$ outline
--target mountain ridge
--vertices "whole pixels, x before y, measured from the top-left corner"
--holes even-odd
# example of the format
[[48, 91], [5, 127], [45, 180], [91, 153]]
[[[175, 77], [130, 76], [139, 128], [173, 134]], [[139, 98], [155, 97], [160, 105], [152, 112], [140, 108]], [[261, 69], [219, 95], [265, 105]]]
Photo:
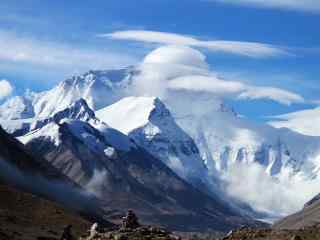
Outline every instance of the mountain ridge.
[[[46, 160], [81, 186], [88, 190], [92, 190], [101, 198], [105, 199], [108, 209], [123, 209], [132, 208], [136, 210], [144, 221], [164, 224], [171, 228], [181, 229], [177, 226], [185, 221], [184, 229], [199, 229], [210, 228], [224, 230], [234, 225], [243, 224], [260, 224], [247, 217], [243, 216], [220, 199], [215, 199], [201, 192], [181, 179], [164, 164], [133, 142], [130, 148], [125, 150], [119, 149], [109, 141], [109, 137], [101, 133], [95, 126], [90, 124], [90, 120], [86, 122], [80, 120], [66, 119], [58, 124], [52, 122], [47, 125], [24, 136], [19, 138], [30, 149], [44, 156]], [[47, 128], [55, 128], [54, 138], [42, 138], [47, 134], [51, 135], [51, 131]], [[105, 149], [113, 149], [111, 156]], [[200, 198], [203, 206], [199, 206]], [[183, 197], [188, 195], [188, 200]], [[190, 218], [187, 222], [184, 218]], [[196, 224], [201, 220], [202, 224]], [[125, 135], [120, 135], [127, 138]]]

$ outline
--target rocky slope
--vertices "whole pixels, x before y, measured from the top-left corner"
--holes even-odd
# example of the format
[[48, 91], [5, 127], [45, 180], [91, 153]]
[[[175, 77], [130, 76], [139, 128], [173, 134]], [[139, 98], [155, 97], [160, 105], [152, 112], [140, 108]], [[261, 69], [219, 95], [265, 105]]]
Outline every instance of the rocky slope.
[[85, 193], [85, 191], [69, 178], [63, 174], [52, 165], [39, 156], [35, 157], [30, 151], [26, 149], [24, 145], [8, 134], [0, 128], [0, 180], [3, 186], [10, 186], [20, 191], [34, 194], [36, 196], [61, 204], [65, 208], [73, 211], [85, 217], [93, 220], [95, 219], [106, 225], [111, 225], [107, 221], [103, 219], [104, 212], [102, 210], [100, 201], [92, 195]]
[[82, 189], [45, 160], [32, 154], [18, 141], [0, 128], [0, 235], [0, 239], [37, 239], [40, 237], [56, 237], [61, 234], [62, 229], [68, 224], [74, 224], [76, 234], [82, 234], [85, 228], [87, 228], [91, 221], [98, 221], [105, 226], [112, 226], [112, 224], [103, 219], [103, 212], [100, 203], [96, 198], [87, 194]]
[[78, 215], [51, 201], [46, 200], [38, 196], [28, 193], [23, 192], [8, 186], [0, 182], [0, 240], [23, 240], [46, 239], [59, 239], [65, 226], [71, 224], [73, 225], [73, 234], [78, 237], [84, 234], [90, 228], [91, 223]]
[[293, 230], [289, 230], [285, 229], [281, 230], [275, 229], [255, 229], [245, 228], [231, 232], [225, 237], [221, 239], [226, 240], [241, 240], [245, 239], [250, 240], [315, 240], [320, 238], [320, 228], [319, 226], [315, 226], [313, 227], [308, 227], [303, 229]]
[[318, 195], [310, 201], [309, 202], [305, 204], [304, 208], [300, 211], [281, 220], [275, 223], [273, 227], [276, 229], [299, 229], [307, 227], [311, 227], [316, 225], [320, 226], [320, 202], [319, 195]]

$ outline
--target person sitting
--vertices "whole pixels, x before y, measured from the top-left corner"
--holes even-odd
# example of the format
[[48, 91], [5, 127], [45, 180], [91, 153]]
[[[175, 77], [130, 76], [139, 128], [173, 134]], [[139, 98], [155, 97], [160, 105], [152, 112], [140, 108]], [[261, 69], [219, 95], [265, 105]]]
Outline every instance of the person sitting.
[[131, 210], [128, 210], [126, 217], [123, 218], [122, 227], [125, 228], [134, 229], [139, 227], [140, 225], [138, 221], [138, 219], [134, 212], [130, 209]]

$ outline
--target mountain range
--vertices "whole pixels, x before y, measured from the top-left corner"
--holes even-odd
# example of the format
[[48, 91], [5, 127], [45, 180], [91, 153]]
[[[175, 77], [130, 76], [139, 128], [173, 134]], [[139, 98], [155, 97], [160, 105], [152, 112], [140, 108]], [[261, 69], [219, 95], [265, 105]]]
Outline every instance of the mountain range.
[[[303, 135], [288, 129], [278, 129], [266, 124], [253, 122], [237, 114], [235, 110], [225, 104], [221, 99], [182, 90], [171, 90], [164, 96], [132, 96], [136, 86], [136, 80], [143, 74], [137, 66], [116, 70], [90, 71], [82, 75], [69, 78], [50, 90], [38, 93], [29, 92], [23, 96], [15, 96], [0, 106], [0, 123], [5, 130], [26, 145], [27, 150], [35, 154], [42, 164], [52, 166], [58, 173], [86, 191], [103, 200], [101, 204], [109, 219], [117, 219], [123, 209], [135, 208], [146, 222], [165, 224], [169, 227], [179, 229], [184, 222], [183, 230], [208, 229], [224, 230], [244, 224], [260, 224], [252, 219], [252, 211], [241, 211], [238, 204], [249, 204], [257, 210], [266, 210], [256, 206], [240, 193], [227, 191], [230, 178], [239, 164], [246, 169], [257, 165], [279, 185], [284, 177], [306, 181], [311, 184], [319, 178], [320, 166], [315, 160], [319, 155], [320, 137]], [[234, 199], [234, 203], [229, 202]]]

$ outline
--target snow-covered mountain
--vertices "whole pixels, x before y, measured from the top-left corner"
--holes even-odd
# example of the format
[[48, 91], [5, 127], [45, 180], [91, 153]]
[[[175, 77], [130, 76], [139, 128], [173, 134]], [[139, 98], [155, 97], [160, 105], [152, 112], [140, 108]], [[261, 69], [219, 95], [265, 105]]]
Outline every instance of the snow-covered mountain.
[[81, 98], [85, 99], [90, 107], [95, 110], [110, 104], [119, 99], [130, 82], [134, 69], [130, 68], [125, 69], [106, 71], [90, 71], [80, 76], [75, 76], [62, 82], [56, 87], [46, 92], [44, 92], [35, 96], [33, 105], [36, 116], [41, 117], [46, 117], [51, 116], [56, 112], [64, 109], [77, 100]]
[[45, 158], [53, 166], [85, 189], [94, 193], [106, 202], [106, 207], [110, 210], [134, 208], [142, 219], [150, 223], [161, 223], [177, 229], [182, 225], [184, 229], [203, 229], [210, 228], [223, 230], [242, 224], [257, 224], [248, 217], [243, 216], [226, 202], [203, 193], [179, 177], [163, 163], [131, 140], [129, 137], [110, 127], [98, 119], [82, 98], [66, 109], [56, 113], [40, 124], [34, 130], [19, 138], [31, 150]]
[[170, 112], [159, 98], [149, 97], [127, 97], [107, 107], [96, 112], [98, 118], [135, 140], [136, 143], [144, 148], [156, 157], [160, 159], [168, 166], [176, 172], [181, 177], [192, 182], [197, 182], [210, 183], [208, 171], [200, 155], [199, 151], [193, 139], [184, 132], [176, 123]]
[[50, 90], [38, 93], [26, 93], [26, 96], [11, 98], [0, 107], [0, 114], [1, 120], [7, 120], [26, 119], [35, 117], [42, 118], [53, 116], [53, 114], [66, 108], [71, 104], [81, 98], [85, 99], [89, 106], [95, 110], [106, 106], [120, 99], [123, 95], [127, 87], [131, 82], [136, 70], [132, 66], [124, 69], [103, 71], [91, 71], [79, 76], [74, 76], [61, 82], [57, 86]]
[[[84, 139], [84, 141], [89, 148], [94, 149], [103, 150], [106, 154], [113, 147], [121, 151], [129, 151], [131, 147], [135, 148], [135, 146], [128, 137], [116, 130], [109, 127], [108, 125], [96, 118], [94, 111], [91, 110], [84, 99], [79, 99], [67, 108], [52, 115], [54, 116], [43, 119], [38, 119], [31, 124], [30, 128], [30, 132], [20, 137], [19, 140], [25, 143], [31, 141], [33, 138], [38, 137], [48, 139], [57, 146], [60, 144], [60, 137], [59, 132], [61, 125], [66, 124], [69, 126], [69, 130], [76, 136]], [[101, 135], [101, 137], [90, 136], [90, 134]], [[104, 138], [108, 139], [107, 142], [100, 140]], [[105, 144], [108, 147], [104, 148]], [[85, 134], [81, 135], [83, 131]], [[95, 137], [97, 139], [92, 141]]]
[[[233, 110], [224, 107], [223, 103], [218, 104], [216, 100], [208, 99], [204, 99], [198, 100], [194, 99], [188, 100], [180, 95], [183, 100], [190, 111], [178, 106], [172, 108], [177, 122], [195, 141], [208, 165], [210, 161], [214, 162], [215, 168], [219, 171], [227, 171], [230, 166], [235, 163], [243, 163], [248, 164], [256, 162], [265, 167], [266, 172], [272, 176], [280, 174], [282, 170], [289, 169], [295, 172], [301, 172], [312, 178], [314, 173], [309, 169], [314, 169], [318, 166], [311, 160], [320, 155], [320, 138], [316, 137], [305, 136], [287, 129], [277, 129], [262, 123], [253, 122], [248, 119], [236, 115]], [[204, 108], [203, 112], [199, 114], [199, 108]]]
[[[49, 122], [57, 124], [54, 118], [56, 113], [77, 117], [65, 111], [74, 103], [81, 98], [85, 99], [89, 107], [96, 111], [97, 115], [114, 128], [125, 134], [129, 135], [140, 145], [159, 158], [180, 175], [188, 173], [186, 178], [207, 175], [202, 173], [204, 168], [210, 170], [208, 175], [219, 176], [230, 185], [235, 184], [239, 179], [235, 175], [242, 169], [248, 169], [258, 165], [271, 180], [281, 185], [283, 178], [307, 181], [319, 178], [320, 172], [320, 137], [303, 135], [286, 129], [278, 129], [263, 123], [256, 123], [240, 116], [217, 96], [184, 90], [170, 89], [160, 97], [166, 108], [155, 98], [140, 98], [130, 97], [117, 102], [124, 97], [140, 93], [137, 89], [141, 84], [142, 80], [155, 74], [158, 78], [163, 77], [159, 74], [165, 70], [165, 78], [173, 78], [186, 73], [191, 74], [208, 74], [197, 67], [193, 68], [184, 65], [177, 68], [172, 62], [168, 69], [162, 58], [161, 63], [147, 61], [144, 66], [130, 67], [126, 69], [107, 71], [90, 71], [83, 75], [73, 77], [62, 82], [51, 90], [26, 96], [28, 104], [17, 100], [10, 100], [0, 107], [0, 116], [15, 116], [1, 119], [1, 124], [7, 131], [17, 136], [25, 135], [28, 131], [41, 128]], [[241, 198], [249, 196], [246, 192], [237, 192], [232, 188], [231, 192]], [[25, 112], [32, 114], [21, 114], [24, 105], [29, 106]], [[16, 102], [15, 107], [9, 108], [10, 101]], [[159, 114], [152, 114], [155, 108]], [[251, 201], [252, 206], [256, 203]]]
[[79, 99], [85, 99], [90, 108], [96, 110], [111, 104], [120, 99], [127, 94], [128, 87], [132, 81], [132, 77], [137, 74], [136, 69], [132, 67], [114, 70], [100, 71], [90, 71], [79, 76], [74, 76], [63, 81], [51, 90], [37, 93], [28, 91], [24, 96], [13, 97], [0, 106], [0, 124], [7, 132], [16, 136], [20, 136], [31, 130], [30, 129], [32, 122], [51, 117], [57, 112], [65, 109]]
[[273, 118], [269, 123], [271, 125], [277, 128], [288, 128], [305, 135], [314, 136], [320, 136], [320, 124], [316, 124], [320, 122], [320, 107], [317, 107], [317, 108], [295, 112], [278, 116], [274, 117]]

